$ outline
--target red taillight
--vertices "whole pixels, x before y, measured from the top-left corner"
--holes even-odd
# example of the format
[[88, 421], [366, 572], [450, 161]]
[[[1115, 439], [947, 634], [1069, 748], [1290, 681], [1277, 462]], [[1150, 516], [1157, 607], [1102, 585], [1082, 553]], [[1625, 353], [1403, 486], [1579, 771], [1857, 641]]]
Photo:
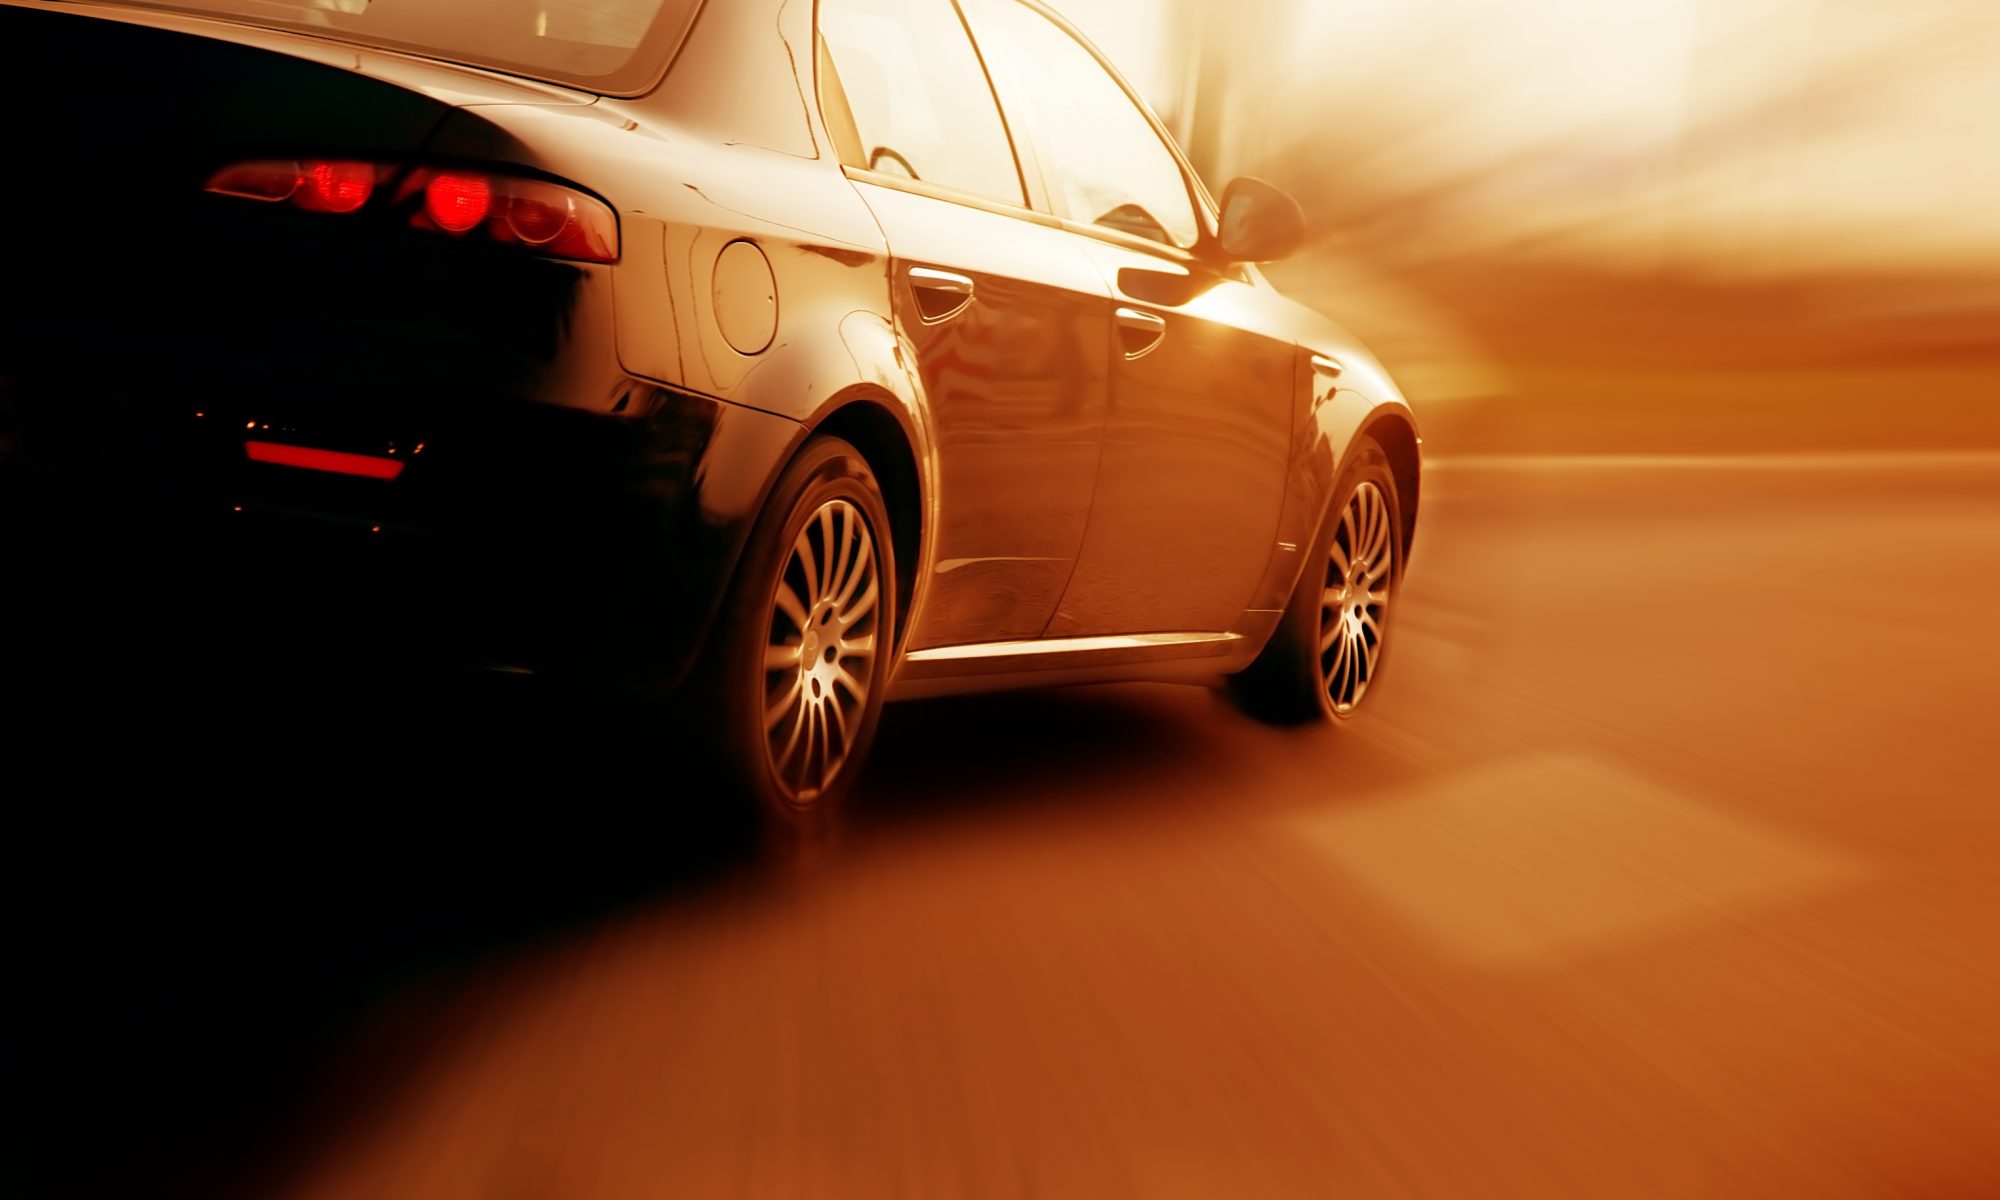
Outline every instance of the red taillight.
[[363, 207], [374, 191], [378, 169], [372, 164], [355, 162], [316, 161], [305, 164], [303, 174], [304, 188], [294, 197], [300, 206], [309, 210], [336, 213], [351, 213]]
[[406, 464], [396, 459], [348, 453], [279, 443], [250, 440], [245, 442], [246, 455], [253, 461], [326, 472], [387, 480], [393, 480], [400, 476]]
[[424, 211], [434, 224], [447, 232], [462, 233], [475, 228], [486, 220], [491, 210], [492, 188], [486, 179], [475, 174], [440, 173], [431, 178], [425, 189]]
[[[618, 262], [620, 250], [616, 216], [607, 204], [581, 191], [554, 183], [494, 173], [418, 168], [406, 173], [391, 202], [398, 212], [408, 212], [412, 228], [515, 246], [546, 256], [602, 263]], [[205, 187], [211, 193], [276, 203], [287, 201], [305, 211], [343, 214], [363, 211], [399, 169], [379, 164], [346, 160], [259, 160], [230, 165], [212, 175]]]
[[481, 233], [494, 242], [517, 245], [547, 256], [606, 263], [618, 261], [619, 245], [616, 219], [608, 205], [578, 190], [547, 182], [495, 174], [477, 175], [464, 172], [430, 172], [419, 169], [402, 185], [401, 194], [406, 197], [421, 190], [425, 201], [411, 222], [417, 227], [455, 233]]

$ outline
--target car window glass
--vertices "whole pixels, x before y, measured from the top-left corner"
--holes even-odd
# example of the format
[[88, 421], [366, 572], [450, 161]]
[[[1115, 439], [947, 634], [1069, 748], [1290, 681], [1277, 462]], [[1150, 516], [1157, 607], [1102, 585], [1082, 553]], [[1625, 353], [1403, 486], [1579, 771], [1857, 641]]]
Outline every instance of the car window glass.
[[967, 8], [981, 47], [1006, 97], [1009, 116], [1026, 125], [1050, 192], [1066, 216], [1185, 248], [1196, 243], [1199, 225], [1180, 166], [1141, 110], [1084, 45], [1041, 14], [1013, 0], [981, 0]]
[[824, 0], [820, 9], [820, 29], [859, 137], [863, 159], [857, 165], [1016, 204], [1025, 202], [1012, 151], [983, 68], [950, 0]]
[[657, 74], [658, 63], [686, 28], [698, 5], [697, 0], [481, 0], [477, 4], [454, 0], [124, 0], [150, 7], [210, 13], [259, 25], [333, 33], [338, 37], [579, 83], [618, 91], [644, 84]]

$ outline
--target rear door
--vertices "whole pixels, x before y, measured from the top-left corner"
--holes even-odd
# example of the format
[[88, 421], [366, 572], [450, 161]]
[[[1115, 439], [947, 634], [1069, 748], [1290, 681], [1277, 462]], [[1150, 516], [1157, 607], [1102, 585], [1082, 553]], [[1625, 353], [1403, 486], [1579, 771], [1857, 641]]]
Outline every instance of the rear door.
[[1073, 578], [1046, 634], [1053, 637], [1228, 630], [1237, 627], [1274, 550], [1289, 461], [1297, 354], [1269, 290], [1239, 268], [1206, 265], [1194, 256], [1206, 216], [1191, 179], [1149, 116], [1081, 40], [1033, 6], [1013, 0], [966, 0], [966, 11], [1021, 148], [1076, 245], [1096, 264], [1111, 296], [1110, 402], [1093, 510]]
[[900, 327], [913, 341], [928, 398], [937, 462], [934, 553], [926, 600], [911, 634], [911, 649], [1039, 637], [1044, 631], [1075, 565], [1090, 511], [1104, 426], [1109, 348], [1103, 319], [1110, 300], [1102, 275], [1074, 239], [1033, 211], [987, 76], [952, 0], [821, 0], [821, 104], [849, 174], [882, 227], [893, 259], [893, 296]]

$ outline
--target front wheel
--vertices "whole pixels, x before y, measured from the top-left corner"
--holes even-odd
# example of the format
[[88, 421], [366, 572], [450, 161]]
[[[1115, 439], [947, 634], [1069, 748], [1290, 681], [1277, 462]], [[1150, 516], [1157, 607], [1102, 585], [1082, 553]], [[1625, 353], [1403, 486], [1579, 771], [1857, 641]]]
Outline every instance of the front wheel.
[[780, 478], [750, 540], [712, 651], [709, 686], [720, 702], [714, 717], [717, 753], [729, 784], [755, 803], [770, 834], [783, 841], [818, 840], [829, 834], [874, 737], [891, 660], [896, 614], [894, 550], [885, 503], [873, 473], [858, 451], [837, 438], [819, 437], [809, 442]]
[[1296, 724], [1322, 717], [1343, 720], [1353, 716], [1380, 674], [1401, 570], [1402, 530], [1400, 501], [1386, 455], [1373, 439], [1362, 437], [1334, 489], [1334, 502], [1279, 626], [1257, 661], [1230, 681], [1232, 692], [1246, 712], [1274, 723]]

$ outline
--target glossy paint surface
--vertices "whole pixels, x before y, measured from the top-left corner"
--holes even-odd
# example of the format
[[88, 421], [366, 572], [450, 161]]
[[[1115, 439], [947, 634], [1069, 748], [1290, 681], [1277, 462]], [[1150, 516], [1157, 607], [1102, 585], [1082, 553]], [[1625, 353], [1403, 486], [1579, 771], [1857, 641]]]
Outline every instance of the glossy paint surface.
[[[859, 185], [896, 253], [895, 301], [899, 323], [916, 349], [942, 473], [925, 610], [913, 633], [913, 648], [1040, 636], [1071, 575], [1090, 515], [1106, 412], [1109, 353], [1103, 317], [1108, 298], [1092, 265], [1069, 235], [989, 211], [877, 184]], [[970, 280], [972, 291], [962, 310], [934, 319], [924, 314], [920, 270]]]
[[[1045, 183], [1029, 161], [1030, 208], [1010, 208], [842, 168], [817, 102], [812, 5], [795, 0], [708, 6], [664, 77], [643, 95], [608, 97], [332, 40], [141, 9], [12, 1], [0, 5], [14, 97], [0, 125], [17, 155], [59, 177], [63, 235], [15, 247], [7, 300], [25, 315], [0, 329], [0, 470], [137, 509], [173, 495], [171, 528], [192, 534], [247, 510], [283, 537], [299, 521], [423, 544], [407, 561], [476, 563], [455, 578], [482, 581], [554, 626], [530, 666], [581, 662], [672, 682], [697, 656], [773, 479], [816, 429], [857, 440], [888, 486], [904, 605], [901, 652], [1055, 639], [998, 674], [991, 654], [921, 660], [922, 694], [1069, 677], [1175, 677], [1232, 670], [1259, 646], [1298, 568], [1284, 544], [1309, 539], [1348, 444], [1371, 421], [1406, 415], [1395, 389], [1349, 337], [1277, 295], [1255, 272], [1067, 228], [1046, 212]], [[584, 265], [412, 228], [396, 191], [411, 168], [443, 165], [545, 178], [603, 200], [618, 218], [618, 261]], [[315, 156], [380, 164], [379, 197], [347, 217], [202, 193], [203, 180], [233, 162]], [[330, 476], [246, 458], [247, 436], [337, 455], [410, 456], [395, 481]], [[737, 330], [729, 265], [753, 251], [769, 264], [769, 334]], [[1127, 660], [1066, 654], [1095, 636], [1193, 632], [1241, 637], [1153, 643]], [[52, 192], [13, 188], [0, 202], [7, 228], [45, 228]], [[1301, 366], [1317, 351], [1350, 363], [1336, 394]], [[414, 612], [425, 574], [375, 554]], [[1136, 355], [1123, 309], [1158, 321], [1160, 344]], [[968, 283], [963, 304], [918, 292], [927, 271]]]
[[[1235, 628], [1249, 604], [1254, 583], [1272, 556], [1292, 444], [1294, 347], [1254, 284], [1212, 270], [1081, 234], [1072, 234], [1114, 286], [1113, 375], [1104, 449], [1088, 536], [1051, 633], [1062, 636], [1168, 631], [1221, 631]], [[1127, 333], [1118, 313], [1144, 313], [1161, 323], [1153, 333]]]

